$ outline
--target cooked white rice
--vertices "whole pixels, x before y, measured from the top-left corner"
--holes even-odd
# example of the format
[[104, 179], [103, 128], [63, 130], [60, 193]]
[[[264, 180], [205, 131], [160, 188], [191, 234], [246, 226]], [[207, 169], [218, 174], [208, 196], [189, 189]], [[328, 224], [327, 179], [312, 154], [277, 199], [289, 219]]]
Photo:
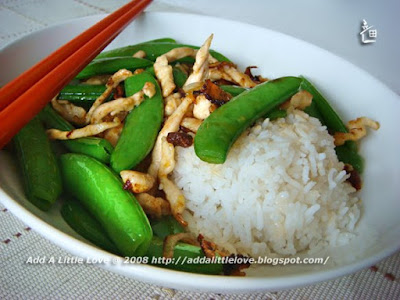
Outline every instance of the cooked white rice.
[[240, 253], [250, 255], [254, 257], [273, 254], [292, 255], [304, 250], [312, 253], [331, 246], [340, 246], [346, 244], [354, 235], [355, 226], [360, 216], [360, 202], [354, 193], [355, 189], [346, 182], [347, 175], [343, 169], [343, 163], [339, 162], [335, 153], [333, 139], [317, 119], [310, 117], [302, 111], [295, 110], [285, 118], [271, 122], [267, 119], [259, 122], [249, 130], [245, 131], [230, 150], [227, 160], [224, 164], [209, 164], [202, 161], [195, 155], [193, 147], [185, 148], [177, 147], [177, 163], [173, 175], [175, 182], [183, 191], [187, 201], [187, 210], [184, 215], [189, 224], [189, 230], [197, 234], [201, 234], [232, 253]]

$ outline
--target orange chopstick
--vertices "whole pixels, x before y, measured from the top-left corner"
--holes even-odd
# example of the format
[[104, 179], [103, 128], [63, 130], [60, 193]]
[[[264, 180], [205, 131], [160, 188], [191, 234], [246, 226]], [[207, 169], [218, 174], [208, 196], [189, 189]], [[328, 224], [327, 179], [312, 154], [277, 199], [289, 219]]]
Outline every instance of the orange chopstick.
[[119, 9], [91, 27], [57, 50], [25, 72], [4, 86], [0, 90], [0, 111], [3, 109], [39, 80], [45, 75], [69, 56], [77, 49], [81, 47], [85, 44], [97, 34], [123, 15], [132, 8], [138, 5], [140, 1], [132, 1]]
[[[27, 123], [69, 82], [92, 60], [127, 26], [132, 19], [144, 10], [144, 9], [152, 0], [141, 0], [132, 2], [134, 5], [129, 7], [124, 13], [118, 14], [116, 19], [94, 35], [85, 43], [77, 48], [57, 65], [43, 74], [44, 67], [39, 67], [38, 72], [42, 74], [34, 84], [27, 89], [23, 90], [19, 97], [13, 101], [0, 112], [0, 149], [4, 147], [19, 130]], [[51, 64], [43, 63], [36, 64], [45, 67]], [[34, 68], [29, 71], [36, 73], [36, 69]], [[1, 94], [6, 86], [0, 91]], [[17, 87], [16, 91], [21, 92]], [[46, 60], [53, 55], [50, 55]], [[16, 80], [17, 83], [21, 81]]]

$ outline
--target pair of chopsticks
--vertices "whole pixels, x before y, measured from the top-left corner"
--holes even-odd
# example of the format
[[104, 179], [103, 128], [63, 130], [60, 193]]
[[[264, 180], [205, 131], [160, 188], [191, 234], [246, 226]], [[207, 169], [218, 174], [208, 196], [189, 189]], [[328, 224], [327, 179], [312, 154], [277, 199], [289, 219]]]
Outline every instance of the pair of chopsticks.
[[128, 3], [93, 26], [63, 46], [4, 86], [0, 90], [0, 150], [4, 147], [21, 128], [25, 125], [67, 84], [113, 40], [137, 15], [141, 13], [152, 0], [136, 0]]

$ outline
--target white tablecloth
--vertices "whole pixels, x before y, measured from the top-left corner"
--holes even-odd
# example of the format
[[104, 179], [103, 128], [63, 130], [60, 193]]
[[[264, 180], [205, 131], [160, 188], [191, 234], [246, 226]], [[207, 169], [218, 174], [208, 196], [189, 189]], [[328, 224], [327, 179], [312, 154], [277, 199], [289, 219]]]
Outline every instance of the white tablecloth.
[[[153, 299], [311, 299], [331, 298], [348, 299], [400, 299], [400, 253], [395, 254], [376, 265], [354, 274], [331, 281], [296, 289], [255, 294], [230, 295], [171, 290], [160, 286], [153, 286], [117, 275], [93, 265], [85, 264], [60, 265], [44, 264], [28, 265], [26, 261], [28, 257], [65, 257], [70, 255], [39, 235], [11, 214], [4, 205], [0, 205], [0, 299], [33, 298], [111, 299], [118, 298]], [[376, 1], [318, 1], [314, 0], [296, 1], [283, 0], [279, 1], [209, 1], [160, 0], [154, 2], [147, 10], [152, 11], [177, 11], [212, 15], [230, 19], [234, 19], [270, 28], [308, 41], [339, 55], [370, 72], [399, 94], [400, 92], [399, 72], [400, 68], [400, 42], [398, 38], [397, 15], [400, 10], [400, 2], [396, 0], [383, 3]], [[122, 0], [0, 0], [0, 47], [32, 32], [68, 19], [113, 11], [128, 1]], [[362, 18], [366, 20], [377, 29], [378, 35], [374, 44], [362, 45], [359, 38]]]

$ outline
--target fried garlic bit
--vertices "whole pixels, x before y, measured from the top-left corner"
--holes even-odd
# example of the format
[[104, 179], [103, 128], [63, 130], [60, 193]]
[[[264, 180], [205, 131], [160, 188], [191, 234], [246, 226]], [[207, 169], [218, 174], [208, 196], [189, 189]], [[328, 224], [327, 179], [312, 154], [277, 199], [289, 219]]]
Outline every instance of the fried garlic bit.
[[336, 132], [334, 135], [334, 141], [336, 146], [340, 146], [342, 145], [347, 141], [356, 141], [360, 139], [365, 136], [366, 136], [367, 132], [367, 127], [377, 130], [381, 127], [380, 126], [379, 122], [377, 122], [366, 117], [361, 117], [354, 120], [352, 120], [348, 122], [348, 126], [349, 132], [345, 133], [340, 132]]
[[75, 139], [89, 136], [93, 136], [98, 134], [108, 129], [116, 127], [120, 125], [121, 123], [119, 119], [115, 118], [113, 122], [103, 122], [98, 124], [94, 124], [88, 125], [82, 128], [76, 129], [69, 131], [62, 131], [55, 129], [50, 129], [46, 131], [49, 138], [50, 139], [64, 140]]
[[147, 95], [150, 99], [155, 93], [155, 89], [154, 84], [150, 83], [151, 82], [146, 82], [142, 90], [129, 97], [123, 98], [119, 98], [112, 101], [107, 102], [100, 105], [93, 111], [92, 116], [90, 123], [95, 124], [100, 123], [105, 116], [109, 115], [114, 116], [119, 113], [124, 111], [126, 112], [130, 111], [135, 107], [139, 105], [144, 99], [144, 95]]
[[183, 119], [181, 123], [181, 126], [191, 131], [192, 132], [196, 133], [198, 129], [202, 123], [202, 120], [201, 120], [194, 118], [187, 117]]
[[160, 197], [155, 197], [147, 193], [140, 193], [135, 195], [136, 198], [146, 214], [150, 215], [154, 217], [159, 218], [163, 216], [164, 215], [170, 215], [171, 211], [169, 202], [164, 199]]
[[136, 53], [134, 53], [132, 57], [139, 58], [145, 58], [146, 56], [146, 52], [142, 50], [137, 51]]
[[188, 78], [185, 83], [184, 86], [197, 82], [203, 82], [208, 77], [209, 61], [209, 49], [214, 35], [210, 35], [210, 36], [198, 51], [196, 55], [196, 59], [194, 64], [193, 67], [193, 71]]
[[282, 109], [287, 109], [291, 108], [296, 109], [303, 110], [310, 105], [311, 105], [313, 97], [312, 94], [307, 91], [303, 90], [292, 96], [290, 100], [283, 103], [280, 107]]
[[54, 97], [51, 101], [52, 106], [54, 110], [58, 112], [64, 119], [72, 123], [80, 126], [85, 124], [86, 120], [85, 121], [86, 112], [82, 107], [76, 106], [68, 101], [64, 100], [58, 100]]
[[161, 162], [162, 154], [162, 139], [167, 136], [169, 132], [175, 132], [179, 130], [180, 123], [194, 100], [194, 98], [191, 94], [191, 96], [187, 96], [183, 98], [182, 102], [178, 107], [173, 113], [165, 122], [163, 127], [160, 131], [157, 137], [152, 153], [152, 162], [148, 170], [148, 173], [155, 178], [159, 175], [158, 174]]
[[212, 81], [223, 79], [228, 81], [233, 82], [245, 88], [253, 88], [257, 84], [246, 74], [238, 70], [234, 64], [225, 62], [218, 62], [208, 66], [210, 67], [209, 72], [209, 79]]
[[119, 83], [132, 76], [133, 75], [131, 71], [125, 69], [121, 69], [111, 76], [108, 80], [106, 84], [106, 89], [101, 96], [98, 97], [89, 110], [86, 115], [86, 123], [88, 124], [91, 120], [92, 116], [94, 112], [109, 96], [112, 92], [119, 84]]
[[149, 191], [153, 186], [155, 182], [154, 178], [148, 174], [142, 173], [137, 171], [129, 170], [125, 170], [120, 172], [120, 175], [122, 179], [125, 184], [124, 188], [125, 187], [130, 190], [134, 193], [141, 193]]

